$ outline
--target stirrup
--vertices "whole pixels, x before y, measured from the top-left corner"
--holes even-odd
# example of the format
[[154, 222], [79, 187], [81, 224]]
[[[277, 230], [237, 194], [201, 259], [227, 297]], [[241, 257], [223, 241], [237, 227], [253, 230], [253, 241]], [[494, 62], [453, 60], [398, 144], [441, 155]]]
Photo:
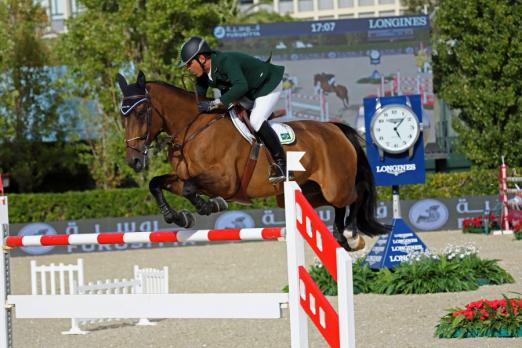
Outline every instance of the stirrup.
[[280, 176], [273, 176], [269, 177], [269, 182], [272, 184], [278, 184], [285, 181], [286, 180], [286, 176], [282, 175], [278, 175]]
[[[275, 163], [272, 166], [274, 169], [275, 174], [270, 176], [269, 178], [269, 182], [273, 184], [277, 184], [286, 180], [286, 170], [282, 170], [284, 169], [279, 164]], [[294, 178], [291, 172], [289, 172], [289, 180], [293, 180]]]

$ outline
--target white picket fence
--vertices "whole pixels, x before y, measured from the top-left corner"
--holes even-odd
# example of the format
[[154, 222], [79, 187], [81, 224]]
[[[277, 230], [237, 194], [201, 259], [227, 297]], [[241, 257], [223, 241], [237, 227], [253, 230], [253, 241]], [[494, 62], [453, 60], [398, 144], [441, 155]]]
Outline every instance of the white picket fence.
[[[105, 294], [168, 294], [168, 267], [163, 267], [163, 269], [145, 268], [139, 268], [136, 264], [133, 270], [134, 278], [129, 280], [125, 279], [108, 279], [104, 281], [89, 282], [85, 285], [84, 278], [84, 268], [83, 259], [78, 259], [76, 264], [66, 264], [61, 263], [57, 264], [52, 263], [48, 265], [37, 265], [35, 260], [31, 260], [31, 283], [32, 295], [82, 295]], [[62, 334], [84, 334], [89, 333], [80, 328], [80, 324], [97, 323], [120, 319], [75, 318], [71, 318], [71, 328], [67, 331], [62, 332]], [[156, 325], [156, 322], [151, 322], [145, 318], [141, 318], [135, 325]]]

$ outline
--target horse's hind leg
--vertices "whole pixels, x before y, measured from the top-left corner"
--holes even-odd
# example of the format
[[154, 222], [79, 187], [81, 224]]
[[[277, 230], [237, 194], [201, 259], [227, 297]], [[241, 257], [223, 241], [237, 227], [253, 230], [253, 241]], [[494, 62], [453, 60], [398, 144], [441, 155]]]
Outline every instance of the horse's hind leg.
[[182, 192], [182, 195], [188, 199], [194, 206], [197, 210], [200, 215], [208, 215], [228, 209], [228, 205], [226, 201], [221, 197], [217, 197], [206, 200], [202, 198], [198, 191], [197, 185], [194, 181], [189, 179], [190, 180], [185, 181]]
[[[349, 214], [345, 221], [345, 227], [343, 231], [343, 236], [347, 239], [347, 243], [351, 249], [351, 250], [355, 251], [363, 249], [365, 245], [365, 241], [363, 237], [358, 232], [357, 223], [356, 219], [358, 207], [354, 204], [352, 204], [349, 209]], [[351, 225], [351, 231], [347, 227]]]
[[336, 239], [342, 247], [348, 251], [351, 251], [351, 249], [346, 238], [343, 234], [345, 227], [345, 222], [346, 208], [340, 208], [334, 207], [335, 214], [334, 219], [333, 234]]
[[174, 223], [179, 226], [185, 228], [189, 228], [193, 226], [195, 222], [194, 216], [190, 212], [183, 210], [177, 212], [170, 207], [162, 192], [163, 189], [168, 189], [173, 192], [178, 192], [182, 189], [176, 190], [176, 186], [180, 186], [182, 182], [176, 177], [178, 176], [168, 174], [168, 175], [159, 176], [152, 178], [149, 184], [149, 190], [154, 197], [162, 215], [167, 223]]
[[[348, 251], [355, 251], [363, 249], [365, 245], [365, 241], [364, 240], [357, 231], [355, 218], [352, 218], [354, 212], [350, 211], [348, 218], [346, 215], [347, 208], [339, 208], [335, 207], [334, 236], [341, 246]], [[352, 230], [347, 229], [349, 225], [352, 225]]]

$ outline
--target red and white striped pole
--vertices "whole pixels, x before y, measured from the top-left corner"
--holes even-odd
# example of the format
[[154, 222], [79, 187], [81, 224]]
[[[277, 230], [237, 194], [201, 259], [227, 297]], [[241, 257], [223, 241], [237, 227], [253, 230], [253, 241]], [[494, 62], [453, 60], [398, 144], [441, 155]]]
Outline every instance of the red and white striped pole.
[[108, 244], [143, 243], [182, 242], [202, 242], [225, 241], [237, 241], [272, 240], [284, 237], [284, 229], [279, 227], [273, 228], [256, 228], [188, 231], [190, 230], [172, 231], [136, 232], [118, 233], [69, 234], [57, 235], [17, 236], [6, 236], [4, 246], [12, 248], [30, 246], [56, 246], [79, 245]]
[[499, 177], [499, 199], [502, 205], [501, 218], [501, 227], [503, 231], [510, 231], [509, 216], [508, 202], [507, 191], [507, 166], [504, 161], [504, 156], [502, 156], [502, 162], [500, 166]]

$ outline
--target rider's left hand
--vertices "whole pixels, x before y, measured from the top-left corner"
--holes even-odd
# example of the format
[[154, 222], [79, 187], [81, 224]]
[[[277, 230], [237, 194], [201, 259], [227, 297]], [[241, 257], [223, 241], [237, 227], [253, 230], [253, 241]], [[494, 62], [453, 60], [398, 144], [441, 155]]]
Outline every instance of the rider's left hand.
[[224, 107], [220, 100], [221, 99], [216, 99], [212, 100], [204, 100], [199, 102], [198, 105], [198, 111], [201, 112], [211, 112]]

